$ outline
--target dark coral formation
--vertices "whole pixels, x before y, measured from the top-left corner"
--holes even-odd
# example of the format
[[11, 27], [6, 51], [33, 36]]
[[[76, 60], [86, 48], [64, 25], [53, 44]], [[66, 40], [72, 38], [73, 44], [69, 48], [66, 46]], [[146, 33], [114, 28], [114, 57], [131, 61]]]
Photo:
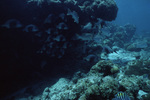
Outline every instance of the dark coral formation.
[[[45, 1], [48, 2], [50, 8], [52, 6], [53, 8], [58, 7], [60, 7], [60, 10], [65, 9], [70, 9], [75, 11], [79, 14], [79, 18], [82, 17], [80, 18], [84, 17], [85, 19], [85, 16], [87, 21], [87, 17], [90, 17], [90, 19], [95, 18], [100, 18], [104, 20], [110, 21], [115, 20], [115, 19], [117, 15], [118, 9], [116, 4], [114, 0], [89, 0], [91, 1], [83, 0], [63, 0], [65, 1], [59, 0], [49, 0]], [[36, 1], [39, 5], [41, 2], [41, 6], [44, 1], [38, 0], [30, 0], [27, 2], [34, 2]], [[81, 21], [82, 24], [83, 19], [79, 21]]]

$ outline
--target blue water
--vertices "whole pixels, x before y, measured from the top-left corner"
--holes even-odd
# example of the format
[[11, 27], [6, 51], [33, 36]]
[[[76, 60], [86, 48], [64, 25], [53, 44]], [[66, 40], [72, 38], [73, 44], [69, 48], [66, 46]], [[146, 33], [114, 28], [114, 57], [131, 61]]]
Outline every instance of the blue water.
[[116, 20], [114, 22], [120, 25], [125, 25], [126, 23], [130, 23], [135, 24], [137, 28], [137, 32], [146, 31], [150, 31], [150, 1], [148, 0], [115, 0], [118, 6], [119, 10], [118, 9], [118, 14]]

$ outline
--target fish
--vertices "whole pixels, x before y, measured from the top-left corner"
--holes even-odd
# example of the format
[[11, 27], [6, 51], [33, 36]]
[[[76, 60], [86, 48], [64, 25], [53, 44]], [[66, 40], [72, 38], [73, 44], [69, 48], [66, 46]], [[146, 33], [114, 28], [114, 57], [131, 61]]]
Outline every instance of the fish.
[[44, 24], [51, 24], [51, 23], [56, 21], [57, 19], [54, 14], [49, 14], [46, 19], [45, 18]]
[[53, 40], [58, 42], [62, 41], [66, 41], [66, 38], [62, 35], [58, 35], [54, 38], [53, 39]]
[[114, 52], [112, 48], [110, 46], [106, 45], [104, 45], [103, 48], [102, 52], [106, 52], [107, 54], [112, 53]]
[[32, 24], [30, 24], [26, 26], [23, 30], [23, 31], [28, 32], [36, 32], [40, 30], [37, 28], [38, 27]]
[[1, 26], [9, 29], [12, 28], [21, 28], [23, 26], [20, 22], [19, 20], [15, 19], [11, 19], [7, 21]]
[[87, 31], [92, 29], [92, 24], [93, 23], [89, 22], [85, 25], [84, 25], [82, 30]]
[[117, 52], [118, 51], [111, 48], [111, 47], [107, 45], [103, 45], [102, 49], [103, 47], [103, 50], [101, 51], [107, 53], [105, 54], [113, 53], [114, 52], [118, 54]]
[[93, 34], [89, 33], [83, 33], [82, 35], [76, 34], [75, 35], [73, 38], [73, 40], [78, 40], [87, 41], [91, 41], [93, 37]]
[[59, 17], [63, 20], [65, 20], [65, 15], [66, 14], [62, 13], [58, 15], [60, 16]]
[[121, 91], [119, 92], [114, 96], [116, 97], [111, 100], [131, 100], [129, 96], [125, 93]]
[[98, 34], [97, 34], [93, 36], [93, 41], [97, 43], [102, 43], [102, 36]]
[[143, 78], [148, 79], [149, 75], [148, 74], [144, 74], [143, 77]]
[[92, 61], [96, 61], [97, 57], [96, 55], [92, 54], [88, 55], [87, 57], [83, 58], [85, 60], [89, 62]]
[[49, 28], [45, 31], [47, 34], [51, 34], [51, 28]]
[[105, 21], [101, 21], [100, 24], [100, 25], [102, 29], [105, 25], [106, 27], [106, 25]]
[[56, 27], [58, 29], [63, 30], [67, 30], [68, 29], [67, 25], [63, 22], [59, 23]]
[[71, 15], [74, 20], [74, 22], [78, 24], [79, 22], [79, 17], [77, 12], [75, 11], [71, 11], [69, 8], [68, 11], [67, 16]]

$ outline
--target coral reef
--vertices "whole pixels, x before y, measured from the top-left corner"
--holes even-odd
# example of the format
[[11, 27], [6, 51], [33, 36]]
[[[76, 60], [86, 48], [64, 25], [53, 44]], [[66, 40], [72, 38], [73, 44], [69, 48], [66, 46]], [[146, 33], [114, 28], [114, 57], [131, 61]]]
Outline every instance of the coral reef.
[[[16, 93], [9, 98], [11, 100], [80, 100], [111, 100], [120, 91], [127, 94], [131, 98], [136, 100], [145, 99], [149, 99], [150, 91], [150, 37], [139, 36], [136, 34], [136, 25], [128, 24], [121, 26], [108, 22], [116, 19], [118, 9], [114, 0], [41, 0], [29, 0], [25, 7], [22, 7], [23, 11], [21, 9], [21, 18], [13, 19], [9, 19], [5, 18], [5, 12], [3, 18], [5, 19], [0, 27], [1, 32], [0, 37], [1, 42], [0, 43], [2, 49], [0, 49], [1, 61], [0, 66], [4, 66], [0, 73], [1, 73], [0, 77], [3, 81], [1, 86], [2, 88], [0, 97], [18, 90], [23, 87], [26, 87], [22, 90]], [[26, 86], [31, 83], [35, 83], [38, 85]], [[39, 81], [45, 85], [42, 88], [41, 84], [37, 84]], [[149, 31], [144, 35], [149, 34]], [[8, 18], [14, 18], [13, 16]], [[31, 20], [24, 20], [29, 19]]]
[[135, 75], [141, 75], [148, 74], [146, 75], [150, 76], [150, 69], [149, 71], [150, 64], [150, 60], [136, 60], [134, 61], [129, 62], [126, 66], [128, 67], [128, 68], [125, 74], [130, 75], [134, 74]]
[[112, 70], [114, 69], [112, 68], [120, 67], [116, 64], [114, 64], [110, 61], [106, 62], [105, 60], [102, 60], [97, 63], [90, 69], [89, 74], [100, 74], [104, 76], [111, 75], [112, 74], [111, 71], [114, 72]]
[[[108, 100], [112, 99], [115, 95], [116, 94], [120, 91], [126, 92], [129, 96], [130, 98], [135, 99], [142, 98], [146, 98], [146, 92], [150, 93], [149, 89], [150, 84], [150, 80], [148, 79], [143, 78], [143, 76], [138, 76], [134, 75], [128, 76], [123, 73], [123, 69], [120, 69], [114, 73], [111, 73], [111, 68], [115, 67], [113, 68], [120, 67], [116, 64], [114, 64], [110, 61], [106, 61], [102, 60], [90, 68], [92, 69], [86, 74], [82, 75], [81, 74], [79, 71], [72, 79], [73, 80], [69, 80], [65, 78], [60, 78], [55, 84], [50, 87], [46, 87], [41, 96], [32, 96], [32, 99], [30, 95], [27, 100], [34, 100], [35, 98], [47, 100], [49, 99], [52, 100], [68, 100], [66, 99], [75, 100], [92, 100], [90, 99], [99, 100]], [[144, 97], [141, 91], [146, 91]]]
[[[53, 65], [54, 67], [58, 64], [58, 66], [62, 66], [65, 68], [61, 68], [60, 73], [62, 69], [71, 73], [74, 72], [72, 70], [83, 68], [85, 70], [90, 72], [85, 73], [81, 72], [78, 72], [73, 76], [71, 80], [66, 78], [60, 78], [58, 82], [50, 87], [45, 88], [43, 94], [37, 96], [33, 95], [29, 95], [28, 97], [15, 96], [16, 99], [25, 98], [29, 100], [40, 99], [55, 100], [59, 100], [63, 99], [65, 100], [69, 99], [74, 100], [78, 99], [81, 100], [89, 100], [93, 99], [98, 100], [100, 99], [105, 100], [114, 98], [115, 94], [121, 91], [126, 92], [131, 98], [135, 99], [144, 98], [144, 97], [140, 95], [144, 92], [148, 95], [150, 91], [150, 79], [149, 81], [150, 72], [149, 68], [150, 63], [149, 59], [150, 55], [149, 50], [149, 45], [148, 38], [143, 39], [135, 37], [135, 29], [134, 25], [129, 24], [124, 26], [120, 26], [109, 24], [107, 28], [105, 26], [103, 29], [97, 28], [100, 25], [101, 21], [100, 19], [93, 24], [93, 26], [91, 22], [87, 22], [80, 26], [80, 20], [78, 12], [67, 8], [66, 15], [62, 12], [58, 14], [49, 14], [44, 20], [45, 29], [42, 32], [39, 27], [33, 24], [30, 24], [23, 28], [22, 24], [17, 20], [11, 20], [2, 25], [2, 29], [17, 29], [17, 23], [25, 34], [32, 33], [33, 37], [32, 39], [41, 44], [36, 51], [37, 54], [46, 55], [50, 60], [45, 61], [45, 60], [40, 61], [37, 65], [39, 64], [39, 70], [49, 73], [51, 69], [48, 65], [49, 61], [54, 62], [53, 58], [58, 61]], [[15, 27], [11, 27], [11, 23], [12, 21], [16, 23]], [[132, 49], [129, 49], [130, 46], [136, 44], [136, 46], [132, 46]], [[71, 19], [71, 23], [66, 21]], [[35, 73], [40, 77], [39, 73]], [[78, 64], [73, 64], [76, 62]], [[94, 63], [95, 65], [91, 67]], [[49, 29], [49, 25], [51, 26]]]
[[[118, 9], [116, 4], [114, 0], [96, 0], [88, 1], [84, 0], [80, 1], [76, 0], [63, 0], [65, 1], [57, 0], [28, 0], [29, 3], [33, 2], [37, 2], [38, 5], [42, 4], [41, 5], [43, 4], [41, 3], [47, 2], [48, 4], [52, 4], [54, 8], [55, 5], [56, 7], [58, 3], [61, 7], [62, 6], [61, 8], [65, 7], [64, 8], [68, 7], [66, 8], [71, 9], [77, 11], [78, 14], [80, 12], [80, 16], [79, 17], [83, 16], [81, 15], [85, 16], [89, 16], [89, 15], [94, 17], [96, 18], [100, 18], [104, 20], [111, 21], [115, 19], [116, 18]], [[69, 6], [72, 5], [71, 7]], [[80, 11], [79, 10], [80, 8]], [[96, 12], [98, 13], [95, 13]]]

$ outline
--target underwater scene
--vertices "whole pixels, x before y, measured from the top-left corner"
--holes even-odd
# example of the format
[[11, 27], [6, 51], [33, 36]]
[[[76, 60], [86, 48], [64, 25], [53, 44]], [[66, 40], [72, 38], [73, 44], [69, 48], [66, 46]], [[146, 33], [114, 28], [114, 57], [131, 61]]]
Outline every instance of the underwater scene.
[[0, 0], [0, 76], [0, 100], [150, 100], [150, 5], [150, 0]]

